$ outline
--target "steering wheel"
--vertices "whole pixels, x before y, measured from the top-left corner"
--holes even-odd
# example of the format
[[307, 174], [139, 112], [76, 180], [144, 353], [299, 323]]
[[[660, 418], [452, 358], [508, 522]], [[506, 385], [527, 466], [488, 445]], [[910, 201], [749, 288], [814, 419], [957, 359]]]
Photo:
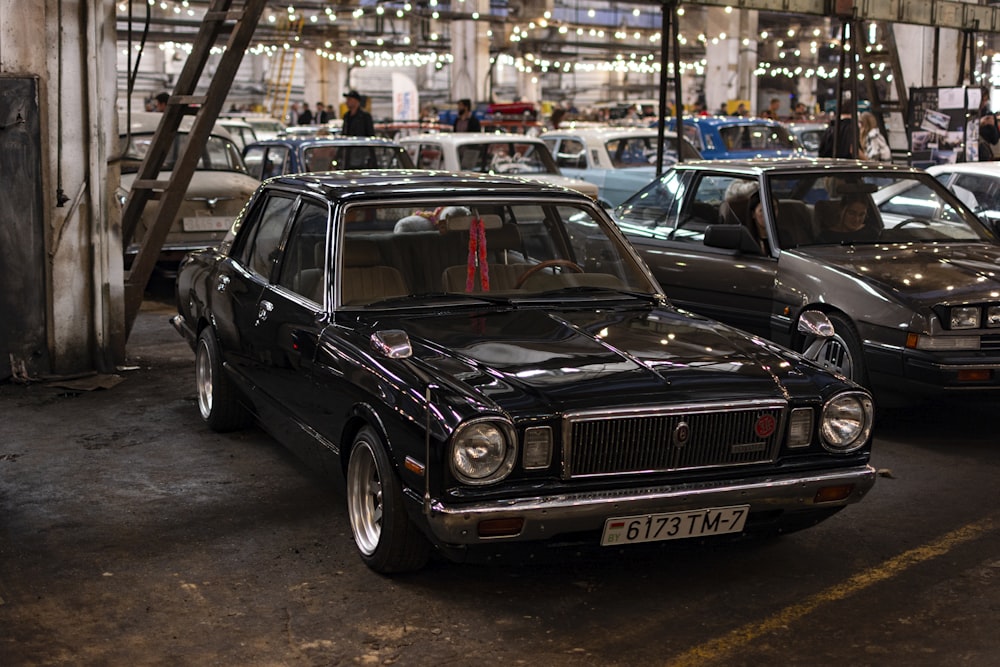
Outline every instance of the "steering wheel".
[[573, 261], [565, 259], [553, 259], [543, 261], [538, 264], [531, 267], [522, 273], [517, 279], [514, 286], [515, 289], [519, 289], [528, 279], [536, 273], [550, 267], [561, 266], [569, 269], [577, 273], [583, 273], [584, 269]]

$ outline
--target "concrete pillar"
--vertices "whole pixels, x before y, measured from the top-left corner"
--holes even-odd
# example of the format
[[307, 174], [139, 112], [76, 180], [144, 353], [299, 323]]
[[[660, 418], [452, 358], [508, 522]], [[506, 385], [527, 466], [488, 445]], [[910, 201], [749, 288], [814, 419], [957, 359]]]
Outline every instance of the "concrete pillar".
[[[963, 84], [958, 79], [961, 54], [961, 35], [959, 31], [950, 29], [941, 29], [935, 52], [935, 29], [931, 27], [897, 24], [894, 27], [897, 46], [899, 51], [904, 80], [908, 87], [958, 86]], [[934, 58], [937, 57], [938, 77], [934, 78]], [[965, 70], [968, 77], [968, 63]]]
[[[454, 61], [451, 66], [451, 75], [450, 91], [452, 100], [467, 98], [475, 103], [479, 101], [487, 101], [487, 79], [489, 75], [490, 63], [489, 49], [490, 43], [488, 23], [483, 21], [456, 20], [451, 23], [451, 42]], [[459, 11], [478, 12], [483, 16], [489, 13], [489, 0], [465, 0], [455, 5]]]
[[[42, 272], [47, 285], [46, 339], [38, 344], [48, 347], [50, 363], [38, 362], [45, 357], [25, 360], [29, 375], [78, 373], [89, 370], [111, 371], [124, 360], [124, 313], [120, 210], [113, 197], [119, 174], [111, 158], [118, 150], [116, 102], [116, 34], [115, 3], [111, 0], [47, 0], [38, 3], [19, 0], [0, 0], [0, 74], [12, 76], [37, 76], [39, 81], [38, 106], [41, 129], [41, 202], [47, 263]], [[6, 262], [0, 265], [0, 284], [9, 284], [2, 273], [13, 269]]]
[[[317, 100], [322, 102], [336, 112], [337, 117], [341, 118], [339, 108], [343, 100], [343, 95], [347, 90], [347, 65], [343, 62], [328, 58], [313, 51], [301, 50], [301, 59], [303, 78], [304, 101], [308, 102], [314, 111]], [[365, 95], [367, 91], [359, 91]]]
[[[706, 46], [705, 94], [708, 111], [715, 113], [721, 104], [733, 99], [745, 99], [755, 104], [757, 85], [755, 71], [757, 64], [757, 15], [755, 11], [734, 10], [728, 13], [725, 8], [710, 7], [705, 9], [705, 35], [711, 37], [726, 35], [724, 39], [709, 40]], [[682, 19], [681, 28], [690, 32], [691, 28], [686, 28], [685, 15]], [[691, 13], [692, 18], [697, 14]]]

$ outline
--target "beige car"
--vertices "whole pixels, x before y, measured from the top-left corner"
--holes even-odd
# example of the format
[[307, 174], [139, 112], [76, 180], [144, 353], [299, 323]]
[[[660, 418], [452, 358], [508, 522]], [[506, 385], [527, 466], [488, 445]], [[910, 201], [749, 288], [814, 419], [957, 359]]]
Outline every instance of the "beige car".
[[591, 183], [562, 175], [546, 144], [539, 138], [516, 134], [449, 133], [445, 134], [425, 134], [399, 138], [399, 143], [407, 150], [417, 168], [470, 173], [511, 175], [562, 186], [583, 193], [596, 201], [598, 197], [598, 187]]
[[[185, 195], [185, 199], [165, 240], [156, 268], [157, 274], [172, 277], [180, 260], [188, 251], [217, 246], [231, 226], [234, 219], [260, 183], [248, 174], [241, 156], [231, 136], [221, 125], [217, 124], [213, 130]], [[132, 112], [130, 124], [124, 112], [119, 116], [119, 128], [124, 158], [121, 163], [121, 185], [119, 200], [124, 202], [160, 121], [160, 113]], [[125, 264], [128, 269], [138, 250], [138, 244], [155, 218], [156, 207], [151, 205], [146, 207], [136, 229], [135, 237], [125, 250]], [[174, 148], [167, 157], [158, 180], [167, 180], [182, 143], [193, 122], [193, 117], [186, 117], [182, 122]]]

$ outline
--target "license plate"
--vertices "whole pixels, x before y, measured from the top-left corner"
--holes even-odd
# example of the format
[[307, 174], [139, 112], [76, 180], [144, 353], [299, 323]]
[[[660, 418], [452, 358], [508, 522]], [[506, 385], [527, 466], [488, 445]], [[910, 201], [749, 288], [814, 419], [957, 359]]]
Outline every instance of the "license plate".
[[232, 224], [234, 218], [226, 216], [196, 216], [192, 217], [184, 217], [182, 221], [184, 231], [188, 232], [197, 231], [228, 231]]
[[601, 545], [608, 546], [716, 535], [739, 532], [743, 529], [749, 510], [749, 505], [725, 507], [611, 518], [606, 520]]

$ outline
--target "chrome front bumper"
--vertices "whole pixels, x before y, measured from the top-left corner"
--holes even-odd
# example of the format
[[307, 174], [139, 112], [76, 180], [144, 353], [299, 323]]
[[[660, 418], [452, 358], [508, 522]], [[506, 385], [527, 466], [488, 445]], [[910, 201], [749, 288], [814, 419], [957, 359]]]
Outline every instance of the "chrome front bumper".
[[[601, 530], [607, 518], [653, 513], [681, 511], [736, 505], [750, 505], [750, 521], [756, 512], [819, 510], [841, 507], [859, 501], [874, 485], [877, 471], [869, 465], [811, 475], [791, 474], [707, 484], [674, 485], [615, 491], [514, 499], [470, 505], [448, 506], [432, 500], [426, 519], [433, 535], [444, 544], [469, 545], [500, 541], [533, 541], [549, 539], [561, 534]], [[484, 538], [478, 535], [478, 525], [484, 520], [520, 518], [525, 522], [522, 530], [518, 535]], [[851, 494], [841, 501], [820, 503], [813, 500], [822, 488], [854, 484]]]

